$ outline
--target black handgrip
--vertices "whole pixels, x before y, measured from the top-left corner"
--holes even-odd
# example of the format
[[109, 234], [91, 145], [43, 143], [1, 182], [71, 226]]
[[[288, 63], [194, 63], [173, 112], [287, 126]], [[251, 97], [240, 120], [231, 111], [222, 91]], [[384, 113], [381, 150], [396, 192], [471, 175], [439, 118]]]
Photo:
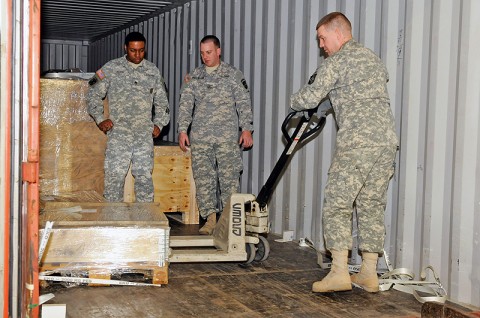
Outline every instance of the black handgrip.
[[[315, 125], [315, 126], [309, 128], [308, 131], [303, 134], [299, 140], [299, 142], [309, 137], [317, 132], [322, 130], [325, 125], [326, 121], [326, 117], [321, 117], [318, 123], [311, 123]], [[289, 144], [292, 140], [292, 136], [287, 132], [287, 127], [290, 121], [297, 113], [302, 112], [302, 113], [305, 111], [293, 111], [288, 114], [284, 120], [282, 124], [281, 129], [283, 136]], [[318, 106], [315, 108], [307, 110], [309, 118], [306, 118], [303, 114], [301, 121], [301, 123], [305, 122], [310, 120], [315, 113], [317, 112]]]
[[284, 137], [287, 141], [288, 144], [291, 140], [291, 136], [288, 134], [287, 127], [288, 124], [291, 119], [292, 118], [299, 112], [297, 111], [293, 111], [288, 114], [284, 120], [281, 127], [281, 130]]

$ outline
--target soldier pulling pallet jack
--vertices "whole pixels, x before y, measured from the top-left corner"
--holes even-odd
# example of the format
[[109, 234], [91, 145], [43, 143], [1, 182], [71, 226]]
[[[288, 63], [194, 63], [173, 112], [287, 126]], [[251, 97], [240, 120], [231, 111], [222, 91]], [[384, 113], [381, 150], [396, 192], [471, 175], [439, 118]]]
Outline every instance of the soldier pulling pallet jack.
[[[313, 109], [307, 112], [292, 112], [288, 114], [282, 125], [282, 132], [287, 142], [285, 149], [278, 160], [265, 184], [258, 195], [236, 193], [232, 195], [219, 220], [211, 236], [171, 236], [169, 244], [172, 250], [169, 258], [169, 262], [204, 262], [227, 261], [239, 261], [249, 263], [256, 261], [265, 261], [268, 257], [270, 248], [265, 236], [269, 231], [269, 223], [268, 219], [269, 213], [267, 204], [274, 189], [276, 183], [298, 144], [315, 134], [321, 132], [326, 122], [327, 109], [324, 107], [320, 109]], [[294, 118], [298, 122], [293, 134], [289, 135], [288, 130]], [[205, 249], [205, 247], [213, 247], [213, 249]], [[303, 115], [298, 117], [298, 113]]]

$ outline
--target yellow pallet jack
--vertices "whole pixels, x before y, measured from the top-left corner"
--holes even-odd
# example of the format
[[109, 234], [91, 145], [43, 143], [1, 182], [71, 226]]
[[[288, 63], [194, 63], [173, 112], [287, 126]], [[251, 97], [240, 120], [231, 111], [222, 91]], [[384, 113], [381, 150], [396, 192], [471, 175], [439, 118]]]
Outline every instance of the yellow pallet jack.
[[[224, 209], [217, 224], [211, 236], [198, 235], [190, 236], [170, 236], [169, 241], [170, 253], [168, 259], [171, 263], [194, 262], [220, 262], [237, 261], [249, 264], [255, 261], [262, 262], [268, 258], [270, 251], [270, 246], [265, 236], [269, 233], [269, 213], [267, 205], [275, 186], [295, 149], [297, 145], [316, 133], [320, 133], [326, 122], [327, 110], [320, 110], [318, 107], [307, 112], [292, 112], [288, 114], [282, 125], [282, 132], [287, 144], [265, 184], [256, 198], [253, 194], [232, 194], [229, 202]], [[292, 125], [293, 121], [298, 122], [294, 131], [291, 135], [287, 131]]]

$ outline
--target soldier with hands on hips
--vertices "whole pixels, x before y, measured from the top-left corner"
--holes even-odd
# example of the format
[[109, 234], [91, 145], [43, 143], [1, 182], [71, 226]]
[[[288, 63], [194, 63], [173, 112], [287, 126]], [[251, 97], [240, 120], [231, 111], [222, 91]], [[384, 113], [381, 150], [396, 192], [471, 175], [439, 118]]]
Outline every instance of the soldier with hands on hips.
[[[164, 81], [158, 68], [152, 63], [144, 59], [146, 40], [140, 32], [133, 32], [126, 35], [124, 47], [126, 54], [122, 57], [110, 61], [97, 71], [89, 83], [90, 87], [87, 97], [88, 111], [102, 131], [106, 133], [108, 138], [104, 167], [105, 173], [104, 186], [104, 196], [107, 201], [114, 202], [123, 201], [125, 179], [130, 165], [132, 165], [132, 174], [135, 180], [134, 189], [137, 202], [153, 202], [154, 192], [152, 177], [153, 165], [153, 139], [159, 136], [163, 127], [169, 123], [169, 106]], [[108, 101], [108, 118], [104, 118], [103, 101], [106, 97]]]
[[[370, 50], [364, 47], [352, 38], [351, 22], [341, 12], [334, 12], [325, 16], [318, 22], [316, 29], [319, 45], [327, 56], [311, 78], [308, 84], [291, 96], [291, 108], [297, 111], [315, 108], [324, 97], [329, 98], [333, 108], [338, 129], [334, 156], [328, 174], [323, 207], [323, 227], [326, 247], [332, 254], [332, 266], [328, 275], [320, 281], [315, 282], [312, 287], [313, 292], [326, 292], [351, 290], [353, 282], [369, 292], [377, 292], [379, 288], [377, 272], [377, 262], [379, 254], [383, 253], [385, 232], [384, 217], [389, 182], [394, 172], [394, 164], [398, 141], [387, 89], [388, 73], [384, 63]], [[357, 209], [359, 247], [362, 257], [361, 272], [350, 277], [347, 264], [349, 251], [352, 247], [352, 220], [353, 208]]]
[[[232, 193], [239, 192], [239, 180], [243, 167], [241, 155], [242, 148], [252, 148], [253, 117], [248, 86], [241, 71], [220, 60], [221, 52], [219, 39], [213, 35], [207, 35], [200, 41], [200, 52], [203, 64], [191, 72], [185, 79], [180, 98], [178, 123], [179, 143], [180, 148], [185, 151], [191, 146], [192, 168], [196, 187], [197, 199], [200, 215], [207, 220], [204, 226], [199, 230], [200, 234], [211, 235], [216, 225], [217, 203], [217, 183], [218, 183], [222, 206], [226, 205]], [[190, 135], [186, 134], [190, 126]]]

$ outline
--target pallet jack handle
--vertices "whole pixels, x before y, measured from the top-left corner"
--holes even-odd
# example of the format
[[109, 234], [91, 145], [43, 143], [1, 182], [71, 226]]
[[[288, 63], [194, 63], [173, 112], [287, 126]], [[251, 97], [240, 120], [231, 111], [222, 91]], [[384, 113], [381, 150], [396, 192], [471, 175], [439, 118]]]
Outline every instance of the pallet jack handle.
[[[323, 129], [326, 123], [326, 115], [323, 111], [318, 118], [317, 107], [316, 108], [305, 111], [294, 111], [289, 113], [284, 120], [281, 129], [283, 135], [287, 142], [286, 146], [280, 157], [274, 167], [269, 177], [257, 197], [256, 200], [260, 207], [264, 208], [267, 204], [272, 194], [277, 181], [281, 176], [281, 172], [287, 164], [297, 145], [299, 143]], [[298, 113], [303, 113], [294, 131], [291, 135], [288, 132], [288, 126], [290, 122]]]

